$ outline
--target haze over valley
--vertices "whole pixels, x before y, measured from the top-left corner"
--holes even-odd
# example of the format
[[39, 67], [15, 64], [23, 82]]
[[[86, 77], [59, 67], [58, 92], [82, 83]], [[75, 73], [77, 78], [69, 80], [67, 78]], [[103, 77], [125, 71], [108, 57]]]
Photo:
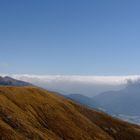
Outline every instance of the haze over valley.
[[[140, 79], [140, 77], [139, 75], [121, 76], [94, 76], [90, 75], [86, 76], [78, 75], [38, 75], [20, 74], [10, 74], [8, 75], [19, 80], [23, 80], [24, 81], [29, 82], [38, 86], [51, 90], [59, 92], [65, 95], [66, 94], [81, 94], [87, 96], [92, 97], [103, 92], [104, 92], [112, 90], [118, 90], [122, 89], [127, 86], [127, 84], [129, 80], [133, 82], [134, 82]], [[6, 76], [6, 74], [1, 74], [4, 76]]]

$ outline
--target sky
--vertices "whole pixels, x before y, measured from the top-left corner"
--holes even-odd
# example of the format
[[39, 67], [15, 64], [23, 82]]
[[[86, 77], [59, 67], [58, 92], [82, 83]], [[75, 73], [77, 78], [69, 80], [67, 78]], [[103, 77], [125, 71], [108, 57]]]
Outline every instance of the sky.
[[139, 63], [140, 57], [139, 53], [140, 51], [140, 7], [140, 0], [61, 0], [1, 0], [0, 3], [0, 73], [9, 74], [23, 74], [46, 75], [94, 75], [107, 76], [136, 75], [140, 75], [140, 67]]

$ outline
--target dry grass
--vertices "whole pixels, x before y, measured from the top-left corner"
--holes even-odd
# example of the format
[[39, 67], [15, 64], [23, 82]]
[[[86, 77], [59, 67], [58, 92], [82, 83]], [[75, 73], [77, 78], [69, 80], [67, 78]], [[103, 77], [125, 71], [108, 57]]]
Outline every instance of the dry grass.
[[45, 90], [33, 87], [0, 87], [0, 139], [5, 140], [26, 140], [30, 139], [37, 140], [140, 140], [140, 127], [115, 119], [103, 113], [88, 109], [53, 93]]

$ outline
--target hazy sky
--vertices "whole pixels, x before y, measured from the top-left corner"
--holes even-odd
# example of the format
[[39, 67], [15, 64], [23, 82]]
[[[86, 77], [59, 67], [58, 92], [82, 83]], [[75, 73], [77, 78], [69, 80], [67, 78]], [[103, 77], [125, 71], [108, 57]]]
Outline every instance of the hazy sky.
[[140, 74], [140, 66], [139, 62], [140, 58], [140, 0], [0, 0], [0, 73], [9, 73], [20, 74], [24, 73], [29, 74], [39, 74], [82, 75], [127, 75]]
[[[95, 76], [89, 75], [91, 76], [70, 75], [40, 75], [22, 74], [9, 74], [9, 76], [20, 80], [29, 82], [33, 84], [41, 87], [46, 88], [49, 90], [56, 91], [63, 94], [82, 94], [88, 96], [93, 96], [102, 93], [106, 91], [115, 90], [119, 90], [125, 88], [127, 85], [129, 79], [129, 84], [133, 83], [137, 83], [137, 80], [139, 83], [140, 75], [121, 76]], [[5, 76], [4, 74], [3, 76]]]

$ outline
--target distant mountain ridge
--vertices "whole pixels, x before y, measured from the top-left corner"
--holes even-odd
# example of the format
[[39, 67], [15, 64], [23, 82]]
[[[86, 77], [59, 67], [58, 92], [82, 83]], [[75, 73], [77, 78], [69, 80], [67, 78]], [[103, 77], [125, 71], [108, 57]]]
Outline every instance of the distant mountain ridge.
[[17, 80], [8, 76], [2, 77], [1, 75], [0, 78], [0, 86], [33, 86], [33, 85], [27, 82], [21, 81], [22, 80]]
[[79, 103], [92, 108], [97, 108], [98, 106], [99, 105], [95, 102], [97, 101], [93, 101], [95, 100], [91, 98], [80, 94], [68, 94], [70, 95], [66, 95], [66, 97]]
[[100, 106], [106, 110], [111, 113], [120, 114], [140, 116], [140, 82], [139, 81], [132, 83], [128, 83], [128, 85], [124, 89], [117, 91], [111, 91], [100, 94], [94, 97], [93, 100], [95, 100]]
[[68, 95], [70, 98], [71, 99], [85, 105], [95, 108], [99, 109], [108, 113], [112, 115], [128, 121], [140, 124], [140, 80], [133, 82], [132, 81], [128, 81], [128, 83], [125, 88], [117, 91], [111, 91], [105, 92], [90, 98], [90, 97], [85, 96], [81, 95], [75, 95], [77, 94], [72, 95]]

